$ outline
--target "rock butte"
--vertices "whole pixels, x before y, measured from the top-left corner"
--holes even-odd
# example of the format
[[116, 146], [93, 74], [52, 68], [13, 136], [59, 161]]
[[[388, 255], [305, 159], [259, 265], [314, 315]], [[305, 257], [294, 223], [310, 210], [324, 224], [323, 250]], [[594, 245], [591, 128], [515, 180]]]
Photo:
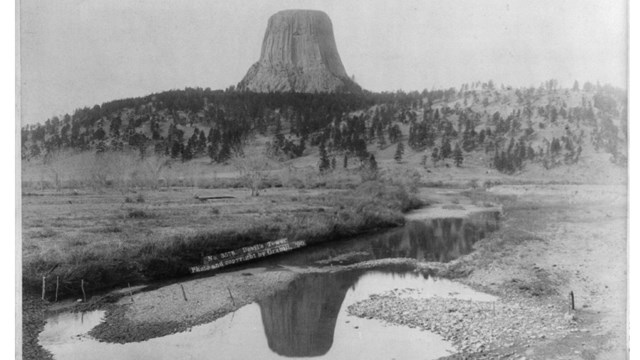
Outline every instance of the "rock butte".
[[331, 21], [327, 14], [321, 11], [305, 10], [285, 10], [272, 15], [269, 20], [263, 42], [259, 61], [250, 67], [246, 75], [238, 85], [239, 90], [250, 90], [258, 92], [281, 92], [290, 91], [311, 93], [318, 92], [357, 92], [361, 89], [347, 75], [338, 53], [333, 33]]

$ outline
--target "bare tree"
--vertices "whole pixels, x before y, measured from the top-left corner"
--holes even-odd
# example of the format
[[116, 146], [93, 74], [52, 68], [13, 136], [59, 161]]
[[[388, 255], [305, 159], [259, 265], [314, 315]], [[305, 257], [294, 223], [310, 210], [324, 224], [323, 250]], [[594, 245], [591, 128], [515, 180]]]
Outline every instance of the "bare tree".
[[85, 173], [85, 178], [95, 190], [113, 186], [127, 186], [127, 175], [139, 168], [138, 164], [135, 159], [135, 155], [131, 153], [111, 152], [110, 151], [90, 155], [83, 158], [84, 163], [80, 165]]
[[242, 156], [237, 156], [232, 159], [232, 163], [234, 167], [239, 173], [244, 185], [251, 190], [251, 196], [258, 196], [260, 188], [263, 183], [266, 179], [270, 171], [276, 167], [269, 158], [262, 154], [253, 154], [251, 155], [247, 154]]
[[[46, 168], [48, 172], [52, 173], [53, 181], [57, 192], [59, 192], [61, 188], [58, 165], [57, 163], [60, 157], [59, 151], [53, 150], [47, 152], [43, 157], [43, 164]], [[44, 177], [41, 182], [41, 189], [44, 190]]]
[[169, 165], [171, 159], [158, 155], [154, 156], [147, 157], [142, 160], [143, 166], [147, 172], [151, 175], [151, 186], [154, 190], [159, 186], [160, 174], [165, 166]]

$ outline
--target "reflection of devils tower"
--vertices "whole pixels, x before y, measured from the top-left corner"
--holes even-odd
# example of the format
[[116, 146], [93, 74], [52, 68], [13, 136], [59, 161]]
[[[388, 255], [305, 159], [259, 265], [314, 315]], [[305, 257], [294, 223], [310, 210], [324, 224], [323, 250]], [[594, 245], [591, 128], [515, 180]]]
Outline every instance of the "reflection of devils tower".
[[324, 355], [329, 351], [333, 343], [334, 331], [338, 314], [347, 291], [356, 281], [361, 274], [349, 272], [337, 274], [313, 274], [307, 275], [291, 283], [286, 291], [281, 291], [259, 303], [265, 332], [270, 349], [280, 355], [290, 357], [308, 357]]
[[359, 87], [349, 78], [340, 59], [335, 42], [331, 20], [324, 12], [308, 10], [285, 10], [277, 13], [270, 17], [262, 46], [261, 55], [259, 61], [250, 67], [246, 75], [238, 85], [239, 90], [250, 90], [259, 92], [282, 91], [290, 91], [311, 93], [318, 92], [350, 92], [359, 91]]
[[434, 219], [430, 221], [408, 221], [403, 228], [395, 231], [391, 231], [375, 238], [371, 243], [370, 252], [377, 258], [413, 258], [423, 261], [430, 261], [447, 262], [472, 251], [474, 243], [485, 236], [485, 230], [492, 231], [497, 229], [498, 215], [491, 213], [482, 213], [465, 220], [461, 218], [448, 218]]

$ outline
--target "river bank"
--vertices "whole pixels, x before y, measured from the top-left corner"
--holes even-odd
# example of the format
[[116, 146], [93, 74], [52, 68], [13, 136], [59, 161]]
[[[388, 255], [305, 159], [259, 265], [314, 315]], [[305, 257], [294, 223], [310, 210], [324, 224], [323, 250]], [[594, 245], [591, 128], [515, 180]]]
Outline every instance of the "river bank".
[[[193, 326], [209, 322], [236, 310], [245, 305], [265, 298], [291, 283], [296, 279], [309, 273], [350, 271], [379, 270], [407, 271], [417, 269], [420, 262], [414, 259], [385, 259], [361, 262], [371, 257], [362, 252], [349, 252], [338, 242], [317, 254], [305, 259], [304, 263], [318, 259], [317, 264], [324, 267], [315, 267], [307, 269], [298, 266], [290, 268], [280, 266], [275, 268], [260, 268], [248, 270], [228, 270], [217, 273], [213, 276], [197, 277], [176, 283], [163, 284], [157, 288], [129, 296], [125, 295], [114, 304], [104, 304], [100, 307], [107, 310], [105, 321], [91, 331], [91, 335], [102, 341], [113, 342], [122, 342], [141, 341], [186, 330]], [[424, 199], [432, 195], [434, 211], [430, 212], [436, 227], [445, 226], [444, 232], [456, 231], [465, 236], [471, 236], [461, 219], [473, 213], [482, 214], [494, 214], [501, 209], [494, 204], [483, 203], [481, 207], [473, 205], [471, 200], [450, 190], [422, 189], [419, 195]], [[451, 205], [452, 201], [469, 210], [456, 220], [442, 222], [438, 209]], [[454, 254], [462, 250], [450, 233], [446, 239]], [[406, 236], [392, 231], [388, 240], [396, 246], [401, 245], [397, 241]], [[422, 222], [427, 220], [422, 209], [405, 215], [410, 218], [420, 214]], [[438, 267], [446, 268], [446, 264], [434, 262], [430, 264], [432, 272]], [[494, 224], [493, 215], [479, 223]], [[412, 233], [421, 229], [410, 227], [405, 230]], [[369, 244], [370, 240], [363, 239], [365, 244]], [[426, 246], [442, 246], [430, 243]], [[406, 251], [398, 248], [399, 253]], [[376, 239], [378, 248], [381, 244]], [[481, 236], [479, 232], [473, 237]], [[392, 252], [387, 255], [393, 257]]]
[[[522, 185], [497, 187], [486, 193], [476, 192], [466, 194], [477, 200], [503, 196], [504, 218], [502, 228], [476, 244], [476, 251], [435, 270], [440, 275], [457, 277], [457, 281], [501, 297], [495, 308], [488, 309], [486, 304], [413, 300], [394, 293], [382, 294], [354, 305], [349, 310], [354, 315], [433, 330], [451, 340], [460, 353], [450, 358], [487, 359], [496, 358], [523, 359], [625, 359], [626, 350], [626, 188], [621, 186], [559, 185], [549, 186]], [[574, 294], [575, 310], [571, 310], [569, 292]], [[427, 264], [419, 264], [425, 271], [434, 272]]]
[[[409, 299], [403, 291], [380, 294], [351, 307], [350, 311], [356, 315], [434, 331], [452, 342], [460, 353], [450, 358], [509, 358], [546, 359], [617, 358], [625, 354], [625, 261], [626, 232], [625, 187], [577, 185], [537, 186], [499, 186], [488, 191], [442, 191], [437, 194], [425, 189], [442, 210], [481, 209], [487, 204], [502, 203], [503, 221], [500, 229], [476, 243], [474, 252], [447, 263], [424, 262], [408, 259], [376, 260], [329, 268], [325, 271], [398, 268], [455, 280], [500, 298], [494, 306], [476, 303]], [[212, 320], [271, 294], [304, 275], [304, 271], [284, 267], [276, 270], [233, 271], [163, 286], [157, 289], [123, 297], [116, 303], [104, 306], [108, 311], [105, 323], [95, 328], [90, 334], [104, 341], [117, 342], [137, 341], [185, 330], [196, 324]], [[576, 311], [569, 310], [568, 291], [574, 291]]]
[[[91, 296], [108, 289], [189, 275], [190, 267], [202, 264], [203, 257], [284, 238], [291, 241], [302, 240], [310, 244], [349, 237], [376, 229], [399, 226], [404, 223], [403, 212], [422, 206], [422, 202], [401, 185], [379, 181], [368, 181], [350, 190], [318, 190], [276, 189], [265, 191], [261, 197], [252, 197], [233, 189], [225, 189], [223, 200], [201, 201], [202, 193], [196, 199], [187, 189], [159, 192], [141, 192], [136, 195], [112, 193], [64, 194], [55, 193], [25, 196], [23, 203], [23, 292], [40, 296], [44, 277], [45, 297], [48, 301], [71, 296]], [[222, 195], [218, 191], [207, 196]]]
[[[401, 226], [405, 221], [402, 213], [423, 205], [415, 195], [407, 192], [403, 185], [379, 181], [368, 181], [349, 190], [306, 189], [273, 189], [264, 191], [261, 197], [249, 197], [245, 191], [229, 189], [194, 196], [188, 189], [170, 189], [124, 194], [116, 192], [83, 193], [79, 192], [26, 194], [23, 199], [23, 292], [25, 296], [23, 318], [30, 320], [23, 323], [23, 352], [28, 355], [39, 349], [35, 340], [42, 329], [44, 313], [48, 303], [67, 298], [87, 298], [80, 308], [85, 309], [93, 303], [106, 308], [117, 296], [104, 296], [106, 289], [156, 282], [187, 275], [191, 266], [202, 264], [202, 256], [213, 255], [285, 237], [293, 240], [302, 239], [311, 244], [351, 237], [377, 229]], [[223, 194], [224, 200], [203, 201], [199, 198]], [[39, 298], [45, 277], [44, 304]], [[158, 332], [150, 330], [146, 336], [151, 337]], [[184, 329], [191, 323], [175, 328]], [[241, 305], [243, 296], [237, 294]], [[273, 284], [267, 281], [258, 284]]]

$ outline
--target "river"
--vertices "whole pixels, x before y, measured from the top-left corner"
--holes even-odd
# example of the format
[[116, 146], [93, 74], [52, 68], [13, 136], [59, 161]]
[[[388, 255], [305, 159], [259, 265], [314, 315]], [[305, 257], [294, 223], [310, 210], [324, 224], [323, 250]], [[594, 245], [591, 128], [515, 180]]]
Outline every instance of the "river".
[[[307, 272], [290, 283], [282, 290], [243, 307], [212, 322], [192, 327], [187, 331], [168, 335], [141, 342], [118, 344], [99, 342], [86, 334], [103, 320], [105, 312], [100, 310], [86, 313], [64, 313], [50, 316], [39, 339], [41, 345], [52, 353], [55, 359], [197, 359], [209, 358], [230, 359], [277, 359], [314, 357], [318, 359], [399, 359], [410, 358], [433, 359], [451, 354], [455, 351], [449, 343], [436, 334], [407, 327], [388, 325], [373, 319], [363, 319], [347, 315], [347, 307], [372, 295], [392, 291], [407, 291], [407, 296], [470, 299], [490, 302], [496, 299], [492, 296], [477, 292], [459, 283], [407, 271], [350, 270]], [[363, 236], [350, 240], [319, 245], [272, 257], [242, 266], [247, 269], [258, 267], [276, 268], [280, 266], [318, 268], [371, 259], [398, 258], [413, 258], [418, 260], [447, 262], [472, 251], [474, 243], [499, 226], [498, 213], [486, 212], [467, 218], [450, 218], [408, 222], [404, 227], [372, 235]]]

